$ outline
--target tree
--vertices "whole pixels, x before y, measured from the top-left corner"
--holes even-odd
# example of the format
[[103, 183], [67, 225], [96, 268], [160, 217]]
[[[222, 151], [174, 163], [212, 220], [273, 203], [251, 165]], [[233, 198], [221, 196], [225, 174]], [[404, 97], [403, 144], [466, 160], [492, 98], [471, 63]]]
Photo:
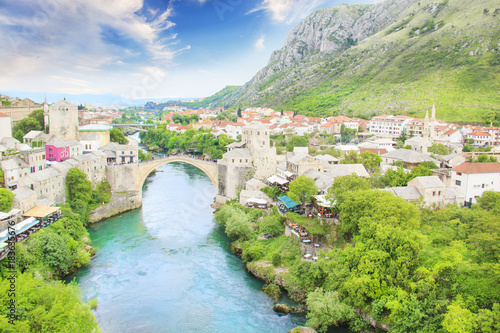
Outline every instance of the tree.
[[426, 162], [421, 163], [418, 165], [425, 167], [429, 169], [437, 169], [439, 168], [435, 163], [430, 161], [426, 161]]
[[194, 123], [198, 123], [199, 119], [199, 118], [198, 114], [195, 113], [191, 115], [190, 118], [190, 122]]
[[239, 116], [241, 119], [242, 115], [242, 111], [240, 107], [239, 107], [237, 111], [238, 118]]
[[315, 183], [314, 179], [311, 178], [304, 175], [301, 175], [294, 180], [289, 183], [289, 187], [288, 196], [293, 200], [300, 203], [310, 202], [313, 195], [315, 195], [318, 193], [318, 189]]
[[280, 217], [276, 215], [270, 215], [266, 217], [259, 223], [260, 232], [263, 234], [270, 234], [276, 237], [277, 236], [281, 235], [283, 233], [284, 229], [283, 223], [280, 221]]
[[287, 151], [291, 152], [296, 147], [307, 147], [309, 143], [308, 144], [308, 140], [304, 137], [298, 136], [294, 136], [288, 143], [286, 147], [287, 147]]
[[231, 216], [227, 219], [225, 227], [225, 231], [229, 238], [233, 240], [241, 239], [245, 240], [249, 239], [253, 231], [252, 232], [251, 222], [249, 216], [241, 210], [235, 210]]
[[10, 282], [7, 278], [0, 280], [0, 303], [5, 311], [0, 314], [0, 331], [8, 333], [20, 332], [24, 333], [33, 332], [66, 332], [97, 333], [102, 332], [99, 328], [95, 317], [88, 306], [82, 301], [79, 289], [75, 282], [67, 283], [55, 281], [47, 281], [28, 273], [16, 275], [16, 288], [15, 297], [18, 316], [13, 324], [9, 323], [7, 306], [10, 302], [9, 297]]
[[443, 327], [447, 332], [460, 333], [470, 333], [477, 332], [475, 329], [476, 324], [475, 315], [471, 311], [467, 309], [465, 303], [460, 295], [459, 295], [456, 300], [452, 302], [452, 304], [447, 307], [447, 312], [444, 316], [444, 319], [442, 323]]
[[434, 143], [430, 148], [429, 146], [428, 150], [431, 154], [432, 153], [439, 155], [447, 155], [450, 153], [450, 149], [445, 146], [444, 144], [440, 143]]
[[43, 122], [41, 125], [36, 118], [27, 117], [16, 123], [13, 128], [12, 131], [17, 137], [15, 138], [22, 142], [22, 137], [32, 130], [41, 131], [43, 128]]
[[4, 188], [0, 188], [0, 211], [5, 212], [9, 212], [11, 209], [13, 204], [14, 194], [10, 191]]
[[332, 185], [328, 190], [328, 194], [327, 197], [331, 202], [335, 201], [338, 206], [344, 202], [344, 195], [350, 192], [355, 191], [368, 190], [371, 188], [370, 184], [368, 180], [356, 174], [347, 175], [335, 178], [335, 179]]
[[345, 143], [347, 143], [351, 142], [354, 138], [357, 132], [355, 129], [353, 129], [347, 128], [343, 123], [341, 126], [341, 141]]
[[477, 197], [476, 200], [480, 207], [484, 209], [489, 211], [494, 210], [500, 210], [500, 192], [492, 191], [494, 190], [490, 190], [484, 192], [481, 197]]
[[364, 167], [371, 173], [373, 173], [377, 171], [382, 161], [382, 158], [378, 155], [368, 151], [366, 151], [360, 154], [360, 160]]
[[407, 133], [406, 128], [402, 128], [404, 129], [402, 130], [400, 135], [397, 140], [398, 141], [400, 141], [403, 145], [405, 142], [408, 138], [408, 137]]
[[309, 311], [306, 317], [308, 318], [307, 325], [321, 332], [326, 332], [328, 327], [333, 325], [337, 326], [341, 323], [348, 322], [356, 317], [354, 309], [341, 301], [338, 292], [328, 291], [324, 291], [321, 287], [312, 292], [307, 296], [307, 306]]
[[76, 168], [71, 168], [68, 172], [66, 177], [67, 199], [68, 202], [72, 202], [74, 200], [82, 200], [86, 204], [90, 203], [92, 192], [92, 183], [87, 179], [87, 175], [82, 171]]
[[115, 127], [110, 132], [110, 141], [115, 142], [121, 144], [128, 144], [129, 141], [126, 139], [123, 133], [120, 129]]
[[27, 116], [34, 119], [41, 125], [42, 129], [46, 126], [44, 125], [49, 125], [44, 123], [44, 110], [42, 109], [36, 109]]

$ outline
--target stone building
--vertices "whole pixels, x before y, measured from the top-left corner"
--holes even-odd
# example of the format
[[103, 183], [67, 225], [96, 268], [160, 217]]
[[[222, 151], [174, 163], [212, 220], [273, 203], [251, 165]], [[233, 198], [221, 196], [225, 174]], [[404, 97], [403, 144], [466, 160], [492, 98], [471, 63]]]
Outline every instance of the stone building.
[[79, 127], [79, 137], [80, 141], [84, 141], [84, 139], [85, 135], [87, 139], [91, 137], [87, 134], [96, 134], [99, 140], [99, 147], [95, 148], [97, 149], [106, 145], [111, 142], [110, 141], [110, 132], [112, 128], [111, 126], [105, 125], [85, 125]]
[[24, 188], [19, 188], [12, 191], [15, 196], [13, 202], [13, 208], [21, 210], [21, 214], [23, 214], [31, 209], [36, 206], [37, 202], [37, 197], [35, 192], [29, 188], [23, 187]]
[[139, 161], [138, 156], [138, 145], [122, 145], [112, 142], [100, 148], [99, 150], [105, 153], [107, 158], [107, 163], [112, 164], [110, 163], [119, 164], [125, 164], [136, 163]]
[[270, 129], [261, 124], [254, 124], [252, 125], [243, 127], [241, 142], [228, 145], [228, 152], [224, 154], [222, 159], [218, 161], [218, 187], [217, 192], [221, 197], [236, 199], [238, 195], [244, 188], [246, 182], [253, 178], [260, 179], [265, 179], [276, 173], [276, 147], [270, 147]]
[[[48, 115], [49, 133], [64, 140], [78, 140], [78, 107], [67, 100], [63, 99], [48, 106]], [[44, 110], [47, 108], [46, 103], [44, 103]]]

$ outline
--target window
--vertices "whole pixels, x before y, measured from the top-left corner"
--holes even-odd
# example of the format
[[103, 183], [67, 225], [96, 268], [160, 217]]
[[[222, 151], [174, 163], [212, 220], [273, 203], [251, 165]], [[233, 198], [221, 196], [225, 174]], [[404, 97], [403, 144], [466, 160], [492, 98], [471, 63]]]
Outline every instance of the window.
[[61, 153], [61, 157], [65, 156], [64, 155], [62, 151]]
[[485, 184], [482, 184], [482, 188], [486, 187], [485, 186]]
[[457, 180], [456, 180], [455, 184], [458, 186], [461, 186], [461, 181]]
[[461, 172], [457, 172], [457, 176], [461, 176], [463, 174]]
[[433, 191], [432, 194], [434, 197], [436, 195], [435, 191]]

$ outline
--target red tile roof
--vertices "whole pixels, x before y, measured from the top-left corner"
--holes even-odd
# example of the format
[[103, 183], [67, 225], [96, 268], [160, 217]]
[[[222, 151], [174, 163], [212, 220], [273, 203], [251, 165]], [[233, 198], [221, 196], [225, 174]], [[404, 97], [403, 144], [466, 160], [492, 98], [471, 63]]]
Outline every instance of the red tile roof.
[[367, 152], [371, 152], [378, 155], [386, 154], [387, 153], [387, 149], [383, 148], [360, 148], [360, 153]]
[[447, 131], [443, 134], [446, 135], [450, 135], [458, 131], [454, 129], [451, 129]]
[[7, 114], [0, 112], [0, 117], [9, 117]]
[[467, 135], [482, 136], [490, 136], [490, 134], [486, 132], [472, 132]]
[[452, 169], [454, 171], [470, 174], [483, 173], [500, 173], [500, 163], [496, 162], [482, 163], [475, 163], [465, 162], [461, 164]]

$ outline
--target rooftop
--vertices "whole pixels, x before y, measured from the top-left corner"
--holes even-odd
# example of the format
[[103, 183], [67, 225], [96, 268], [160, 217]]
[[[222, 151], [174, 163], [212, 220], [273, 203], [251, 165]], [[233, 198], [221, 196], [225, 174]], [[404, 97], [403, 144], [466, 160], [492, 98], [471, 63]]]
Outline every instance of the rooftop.
[[452, 169], [454, 171], [470, 174], [481, 173], [499, 173], [500, 171], [500, 163], [496, 162], [482, 163], [475, 163], [465, 162], [461, 164]]

